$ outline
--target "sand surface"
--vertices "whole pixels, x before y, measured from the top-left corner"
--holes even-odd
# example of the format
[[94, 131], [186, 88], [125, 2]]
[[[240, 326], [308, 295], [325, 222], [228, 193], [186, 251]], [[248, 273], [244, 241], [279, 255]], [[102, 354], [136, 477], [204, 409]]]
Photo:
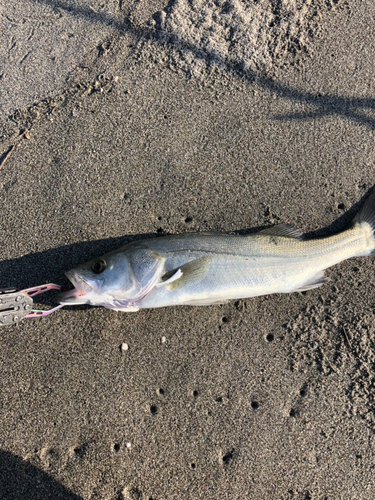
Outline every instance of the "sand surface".
[[[371, 0], [208, 0], [135, 1], [63, 0], [0, 0], [0, 148], [0, 286], [25, 287], [50, 282], [66, 285], [65, 270], [136, 238], [194, 231], [235, 231], [287, 222], [312, 235], [324, 235], [346, 227], [374, 183], [375, 104], [375, 3]], [[268, 296], [204, 308], [178, 307], [127, 314], [89, 307], [66, 308], [46, 318], [0, 328], [0, 499], [213, 500], [369, 500], [375, 498], [375, 258], [357, 258], [328, 270], [329, 284], [310, 292]], [[53, 305], [53, 294], [37, 303]]]

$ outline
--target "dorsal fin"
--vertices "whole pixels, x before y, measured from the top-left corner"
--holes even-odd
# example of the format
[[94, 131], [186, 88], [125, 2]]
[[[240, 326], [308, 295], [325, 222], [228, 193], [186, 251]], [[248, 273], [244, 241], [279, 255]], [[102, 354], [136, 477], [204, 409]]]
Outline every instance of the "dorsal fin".
[[258, 234], [263, 234], [275, 236], [290, 238], [302, 239], [303, 233], [292, 225], [290, 224], [280, 224], [269, 228], [267, 228], [258, 232]]

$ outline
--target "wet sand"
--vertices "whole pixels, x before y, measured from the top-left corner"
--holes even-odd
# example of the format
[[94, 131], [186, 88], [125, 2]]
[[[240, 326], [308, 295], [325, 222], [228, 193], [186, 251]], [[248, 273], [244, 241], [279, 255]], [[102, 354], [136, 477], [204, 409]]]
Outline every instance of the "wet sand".
[[[150, 1], [118, 2], [30, 0], [2, 6], [0, 56], [2, 60], [0, 163], [0, 286], [21, 288], [49, 282], [68, 285], [64, 273], [72, 267], [136, 238], [194, 231], [232, 231], [258, 228], [283, 222], [293, 224], [309, 235], [323, 235], [345, 228], [374, 184], [375, 89], [375, 6], [372, 1], [326, 2], [227, 2]], [[374, 258], [350, 259], [326, 272], [331, 281], [315, 291], [235, 301], [221, 306], [168, 308], [127, 314], [89, 307], [66, 308], [44, 319], [28, 320], [0, 329], [0, 499], [271, 500], [373, 499], [375, 495], [375, 395]], [[39, 303], [52, 306], [53, 294]]]

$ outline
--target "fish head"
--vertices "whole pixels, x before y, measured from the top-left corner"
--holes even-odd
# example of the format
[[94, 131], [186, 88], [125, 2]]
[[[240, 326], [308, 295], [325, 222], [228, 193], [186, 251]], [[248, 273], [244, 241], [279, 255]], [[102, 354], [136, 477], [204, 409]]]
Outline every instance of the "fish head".
[[123, 248], [90, 261], [71, 270], [65, 274], [73, 285], [74, 289], [61, 293], [56, 297], [56, 301], [65, 305], [77, 305], [88, 304], [113, 308], [127, 308], [150, 292], [159, 280], [163, 270], [164, 260], [160, 255], [148, 249], [133, 247], [129, 248]]
[[84, 304], [99, 305], [103, 305], [115, 295], [120, 293], [130, 298], [136, 285], [135, 281], [132, 275], [129, 259], [124, 255], [118, 254], [109, 254], [92, 260], [69, 271], [65, 274], [74, 287], [74, 289], [61, 293], [55, 297], [60, 304], [69, 305], [79, 305]]

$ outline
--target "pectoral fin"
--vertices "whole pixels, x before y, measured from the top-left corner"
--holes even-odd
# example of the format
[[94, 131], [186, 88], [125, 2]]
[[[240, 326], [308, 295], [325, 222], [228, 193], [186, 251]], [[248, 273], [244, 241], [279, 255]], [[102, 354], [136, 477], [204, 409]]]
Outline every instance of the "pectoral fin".
[[172, 276], [166, 280], [170, 283], [165, 282], [170, 290], [176, 290], [181, 287], [185, 286], [190, 285], [195, 282], [200, 281], [206, 274], [210, 263], [211, 257], [206, 256], [192, 261], [182, 266], [177, 270], [173, 272]]
[[163, 276], [162, 277], [162, 281], [156, 285], [156, 287], [160, 287], [171, 283], [182, 277], [183, 273], [180, 268], [176, 271], [174, 271], [167, 273]]

